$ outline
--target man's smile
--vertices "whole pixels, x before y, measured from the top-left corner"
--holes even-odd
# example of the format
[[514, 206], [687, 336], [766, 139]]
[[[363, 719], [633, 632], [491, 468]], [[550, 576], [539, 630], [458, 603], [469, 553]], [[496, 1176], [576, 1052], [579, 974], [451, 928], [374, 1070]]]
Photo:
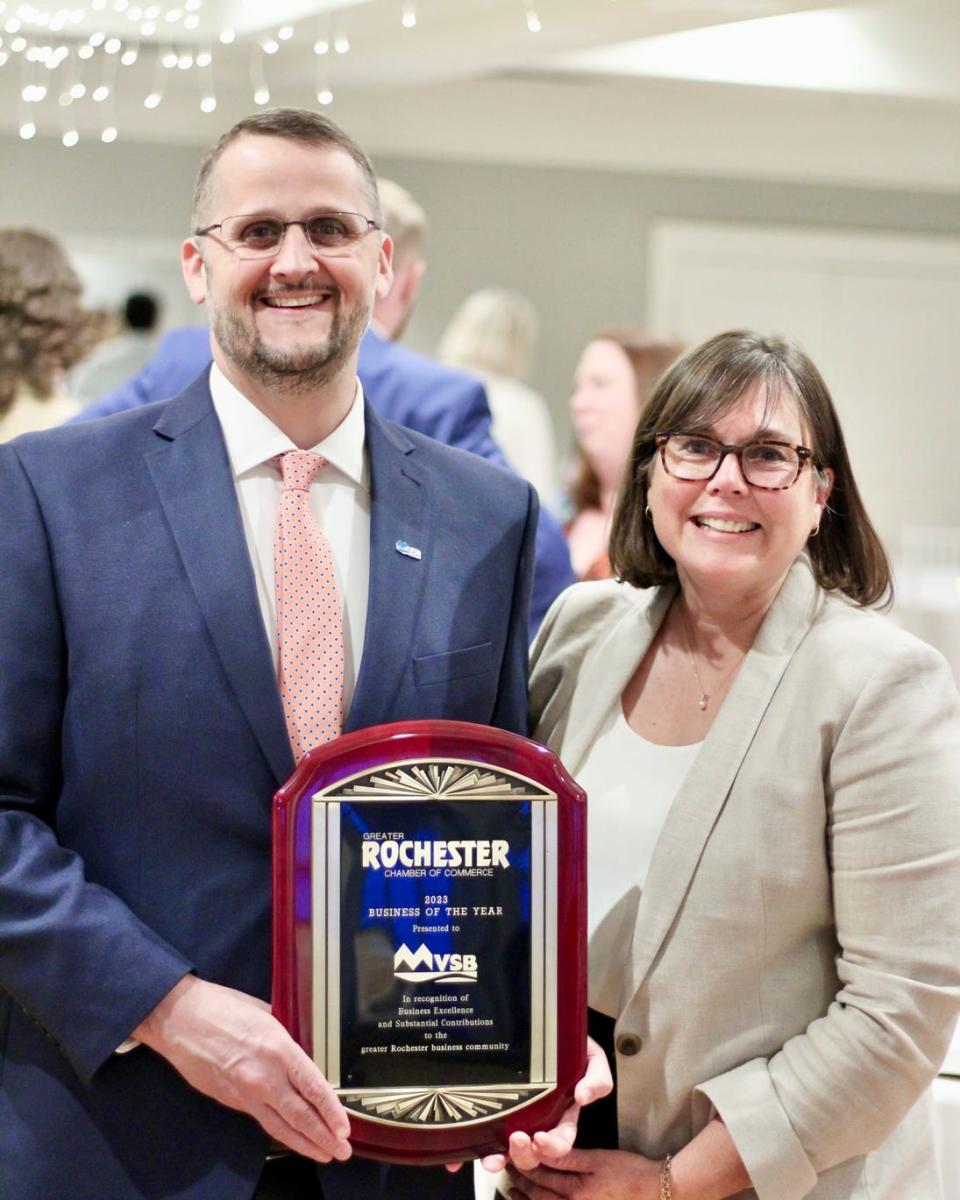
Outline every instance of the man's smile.
[[303, 309], [323, 305], [333, 297], [333, 290], [328, 288], [307, 292], [293, 293], [289, 292], [267, 293], [258, 298], [265, 307], [275, 309]]

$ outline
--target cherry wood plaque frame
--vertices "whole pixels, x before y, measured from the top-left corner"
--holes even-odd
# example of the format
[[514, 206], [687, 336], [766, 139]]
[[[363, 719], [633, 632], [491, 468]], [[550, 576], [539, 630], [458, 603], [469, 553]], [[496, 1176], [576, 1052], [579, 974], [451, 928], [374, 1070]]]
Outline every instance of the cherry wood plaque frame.
[[[586, 1033], [586, 797], [550, 749], [515, 734], [463, 722], [424, 720], [378, 726], [343, 736], [310, 752], [275, 797], [273, 816], [273, 1012], [331, 1081], [351, 1117], [351, 1142], [359, 1155], [386, 1161], [429, 1164], [467, 1159], [502, 1150], [513, 1130], [531, 1132], [555, 1126], [584, 1070]], [[408, 863], [478, 863], [491, 869], [396, 869], [404, 895], [414, 897], [410, 907], [372, 907], [369, 886], [385, 886], [358, 866], [394, 864], [400, 848]], [[458, 816], [493, 831], [493, 841], [412, 840], [409, 833], [362, 832], [358, 828], [424, 826], [435, 819], [442, 834]], [[359, 1035], [350, 1025], [357, 995], [370, 979], [394, 997], [387, 1019], [362, 1021]], [[374, 914], [414, 914], [425, 923], [400, 925], [415, 932], [398, 947], [397, 925], [373, 920]], [[431, 956], [435, 930], [447, 949], [456, 949], [465, 927], [475, 954]], [[526, 1031], [516, 1039], [486, 1014], [491, 995], [498, 996], [497, 1013], [513, 1009], [505, 1025]], [[507, 878], [508, 907], [482, 903], [484, 887], [502, 888]], [[449, 901], [455, 893], [468, 898], [458, 907]], [[444, 883], [445, 875], [478, 877]]]

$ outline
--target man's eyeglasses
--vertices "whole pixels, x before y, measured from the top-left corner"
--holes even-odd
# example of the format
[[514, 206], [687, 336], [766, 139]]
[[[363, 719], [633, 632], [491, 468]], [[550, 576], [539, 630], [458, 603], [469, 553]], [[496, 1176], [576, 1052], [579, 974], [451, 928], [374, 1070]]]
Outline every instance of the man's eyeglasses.
[[790, 488], [799, 477], [805, 463], [813, 459], [813, 450], [801, 445], [794, 445], [776, 440], [762, 439], [738, 445], [727, 445], [698, 434], [660, 432], [654, 438], [665, 471], [672, 477], [687, 481], [707, 481], [715, 476], [727, 454], [735, 454], [744, 479], [750, 486], [768, 490], [784, 490]]
[[298, 221], [285, 221], [278, 217], [253, 214], [226, 217], [223, 221], [194, 231], [194, 236], [212, 236], [241, 259], [269, 258], [279, 253], [289, 226], [300, 226], [312, 248], [318, 253], [327, 255], [342, 252], [373, 230], [382, 230], [382, 223], [355, 212], [323, 212]]

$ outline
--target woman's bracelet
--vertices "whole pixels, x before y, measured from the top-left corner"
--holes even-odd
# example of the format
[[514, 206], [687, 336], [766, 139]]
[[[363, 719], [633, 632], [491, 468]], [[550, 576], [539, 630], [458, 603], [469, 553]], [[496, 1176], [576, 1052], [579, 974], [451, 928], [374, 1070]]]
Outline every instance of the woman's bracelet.
[[669, 1153], [660, 1165], [658, 1178], [659, 1186], [659, 1200], [673, 1200], [670, 1184], [670, 1173], [672, 1157]]

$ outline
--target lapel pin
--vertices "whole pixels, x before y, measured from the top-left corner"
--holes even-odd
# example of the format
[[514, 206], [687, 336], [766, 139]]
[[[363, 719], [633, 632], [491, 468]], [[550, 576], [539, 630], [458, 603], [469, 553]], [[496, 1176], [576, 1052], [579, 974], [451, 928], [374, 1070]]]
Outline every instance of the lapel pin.
[[396, 542], [395, 547], [396, 551], [402, 555], [417, 560], [422, 559], [422, 553], [420, 549], [409, 544], [405, 541], [401, 539]]

